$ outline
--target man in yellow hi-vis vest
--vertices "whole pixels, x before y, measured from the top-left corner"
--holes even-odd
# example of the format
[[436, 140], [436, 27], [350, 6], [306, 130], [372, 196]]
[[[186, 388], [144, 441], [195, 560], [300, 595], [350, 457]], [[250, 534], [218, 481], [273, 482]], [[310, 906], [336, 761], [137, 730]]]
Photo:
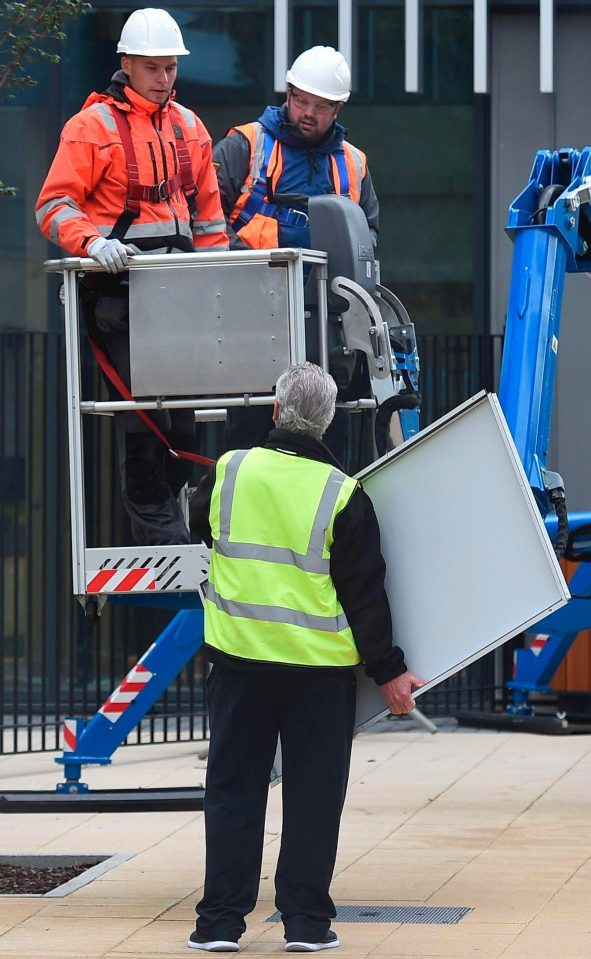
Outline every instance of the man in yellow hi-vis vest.
[[371, 502], [355, 480], [344, 474], [321, 439], [334, 414], [337, 389], [333, 379], [316, 365], [308, 362], [288, 368], [277, 380], [273, 428], [264, 447], [226, 452], [203, 480], [191, 501], [191, 531], [213, 547], [205, 609], [205, 645], [212, 669], [207, 682], [211, 736], [205, 796], [206, 872], [203, 897], [196, 908], [199, 919], [187, 945], [198, 950], [235, 952], [258, 893], [268, 786], [279, 737], [281, 742], [283, 775], [283, 830], [275, 881], [277, 906], [285, 926], [286, 952], [308, 952], [337, 947], [340, 941], [329, 926], [336, 913], [329, 891], [336, 856], [340, 819], [346, 791], [355, 718], [355, 667], [361, 660], [378, 685], [392, 713], [406, 713], [414, 707], [412, 689], [424, 683], [407, 670], [401, 648], [392, 645], [392, 622], [384, 584], [385, 565], [380, 552], [378, 525]]

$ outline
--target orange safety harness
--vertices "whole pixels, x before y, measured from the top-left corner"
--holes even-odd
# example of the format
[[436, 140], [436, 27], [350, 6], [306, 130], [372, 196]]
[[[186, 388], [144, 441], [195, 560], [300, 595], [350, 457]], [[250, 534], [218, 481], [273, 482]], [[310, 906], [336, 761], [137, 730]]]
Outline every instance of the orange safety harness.
[[[140, 200], [155, 203], [166, 200], [181, 188], [185, 195], [192, 224], [196, 217], [197, 211], [196, 201], [198, 190], [193, 173], [191, 158], [180, 123], [172, 123], [179, 166], [179, 171], [170, 178], [157, 184], [145, 185], [141, 184], [139, 178], [138, 165], [129, 122], [126, 114], [111, 104], [111, 110], [120, 135], [126, 158], [128, 179], [127, 194], [124, 209], [108, 238], [123, 240], [132, 220], [140, 214]], [[175, 110], [172, 103], [170, 109]]]

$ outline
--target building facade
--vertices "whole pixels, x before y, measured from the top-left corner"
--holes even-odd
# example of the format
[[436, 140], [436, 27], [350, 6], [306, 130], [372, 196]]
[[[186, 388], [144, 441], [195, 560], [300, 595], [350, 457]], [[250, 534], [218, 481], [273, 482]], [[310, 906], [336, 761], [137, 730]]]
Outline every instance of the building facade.
[[[315, 44], [341, 45], [353, 63], [354, 93], [340, 116], [352, 141], [366, 152], [381, 207], [379, 251], [382, 281], [402, 298], [421, 336], [469, 342], [468, 356], [477, 356], [484, 342], [503, 333], [512, 247], [503, 230], [509, 201], [525, 187], [537, 150], [591, 143], [591, 105], [586, 97], [591, 24], [591, 0], [258, 0], [169, 0], [165, 6], [178, 21], [191, 56], [180, 60], [177, 99], [200, 114], [216, 141], [233, 125], [257, 118], [267, 103], [281, 103], [284, 66], [300, 51]], [[64, 462], [65, 428], [51, 400], [63, 386], [57, 277], [44, 274], [43, 260], [60, 254], [43, 240], [34, 221], [34, 204], [66, 120], [80, 108], [90, 90], [104, 90], [119, 64], [115, 49], [122, 25], [134, 7], [95, 0], [91, 12], [67, 27], [59, 66], [37, 61], [31, 68], [39, 83], [0, 105], [3, 139], [0, 155], [0, 179], [18, 188], [15, 198], [0, 199], [2, 229], [0, 233], [0, 463], [2, 470], [2, 519], [0, 541], [4, 594], [0, 619], [1, 633], [11, 649], [7, 669], [18, 672], [27, 638], [47, 628], [48, 616], [59, 646], [60, 602], [67, 602], [70, 584], [60, 582], [60, 601], [53, 580], [43, 587], [41, 606], [31, 600], [40, 577], [66, 561], [68, 530]], [[587, 303], [591, 289], [586, 276], [568, 277], [549, 465], [565, 477], [569, 509], [590, 507], [591, 392], [586, 378], [591, 337]], [[117, 497], [99, 470], [111, 453], [107, 427], [95, 429], [86, 454], [98, 465], [88, 483], [97, 525], [103, 523]], [[437, 412], [446, 411], [448, 370], [445, 363], [434, 387], [432, 355], [441, 364], [442, 352], [423, 355], [423, 390], [428, 401], [440, 389]], [[485, 385], [478, 366], [474, 378], [463, 368], [466, 396]], [[115, 677], [123, 671], [111, 664]]]

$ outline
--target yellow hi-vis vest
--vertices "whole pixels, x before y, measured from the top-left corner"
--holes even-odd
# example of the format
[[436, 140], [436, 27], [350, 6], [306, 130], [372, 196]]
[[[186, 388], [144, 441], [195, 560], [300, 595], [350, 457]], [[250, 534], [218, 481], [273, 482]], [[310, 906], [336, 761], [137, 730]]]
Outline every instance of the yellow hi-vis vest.
[[213, 545], [205, 608], [205, 643], [227, 654], [247, 660], [306, 666], [353, 666], [361, 660], [330, 575], [330, 555], [335, 517], [346, 507], [358, 483], [331, 465], [278, 451], [259, 448], [227, 452], [218, 461], [209, 514]]

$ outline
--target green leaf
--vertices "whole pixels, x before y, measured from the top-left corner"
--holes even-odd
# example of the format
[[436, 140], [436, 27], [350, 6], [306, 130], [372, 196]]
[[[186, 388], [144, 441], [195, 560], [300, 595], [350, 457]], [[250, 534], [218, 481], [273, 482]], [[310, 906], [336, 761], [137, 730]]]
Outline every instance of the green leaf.
[[15, 196], [17, 192], [17, 188], [11, 186], [5, 185], [3, 181], [0, 180], [0, 197], [11, 197]]

